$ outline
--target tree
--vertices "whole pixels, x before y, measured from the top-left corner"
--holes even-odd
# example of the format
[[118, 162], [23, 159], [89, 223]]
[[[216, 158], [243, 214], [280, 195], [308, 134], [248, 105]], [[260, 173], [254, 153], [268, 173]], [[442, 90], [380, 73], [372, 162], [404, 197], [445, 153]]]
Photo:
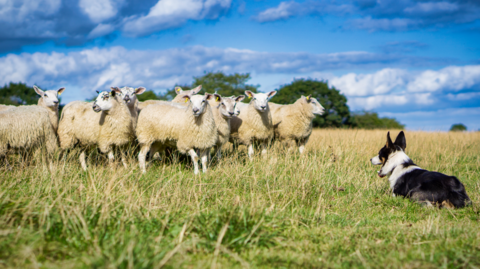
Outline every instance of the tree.
[[450, 129], [450, 131], [466, 131], [467, 129], [467, 127], [463, 124], [459, 123], [457, 124], [453, 124]]
[[8, 86], [6, 85], [0, 89], [0, 103], [8, 105], [26, 105], [37, 104], [39, 98], [37, 94], [32, 87], [27, 86], [25, 83], [14, 83], [10, 82]]
[[137, 99], [142, 102], [148, 100], [156, 100], [160, 98], [151, 90], [148, 91], [145, 91], [143, 94], [137, 95]]
[[315, 117], [313, 121], [313, 127], [343, 127], [348, 121], [350, 117], [350, 112], [347, 104], [347, 98], [336, 89], [333, 87], [329, 88], [327, 82], [308, 79], [297, 79], [290, 84], [284, 85], [280, 88], [275, 96], [270, 101], [281, 104], [289, 104], [293, 103], [302, 96], [306, 96], [311, 95], [319, 101], [325, 109], [325, 111], [323, 115]]
[[222, 72], [217, 72], [215, 73], [211, 72], [199, 77], [194, 77], [194, 82], [192, 88], [197, 86], [202, 85], [202, 89], [206, 92], [213, 93], [217, 92], [219, 94], [223, 96], [230, 96], [234, 95], [237, 96], [241, 95], [245, 95], [244, 91], [248, 90], [256, 93], [259, 85], [252, 85], [246, 84], [251, 78], [249, 73], [241, 74], [237, 73], [230, 75], [226, 75]]
[[377, 113], [373, 112], [369, 112], [363, 111], [365, 112], [355, 113], [351, 116], [349, 120], [349, 124], [351, 127], [365, 129], [404, 129], [405, 125], [402, 124], [395, 119], [386, 117], [379, 118]]

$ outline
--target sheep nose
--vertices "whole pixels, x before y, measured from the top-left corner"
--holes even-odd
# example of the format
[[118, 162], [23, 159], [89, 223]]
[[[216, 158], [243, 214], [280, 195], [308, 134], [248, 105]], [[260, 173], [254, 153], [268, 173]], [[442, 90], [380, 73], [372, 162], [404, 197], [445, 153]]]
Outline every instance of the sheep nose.
[[54, 104], [58, 104], [60, 102], [58, 101], [53, 101]]
[[266, 106], [261, 106], [261, 109], [264, 110], [266, 109]]
[[200, 112], [199, 111], [199, 109], [197, 108], [193, 108], [193, 112], [196, 113]]
[[229, 112], [229, 113], [232, 117], [234, 114], [234, 112]]

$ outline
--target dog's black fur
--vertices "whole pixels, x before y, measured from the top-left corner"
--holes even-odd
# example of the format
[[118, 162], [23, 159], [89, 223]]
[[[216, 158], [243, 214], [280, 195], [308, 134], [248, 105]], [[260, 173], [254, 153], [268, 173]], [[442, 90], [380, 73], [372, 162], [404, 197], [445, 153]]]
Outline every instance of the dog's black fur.
[[[405, 159], [400, 163], [396, 164], [391, 171], [386, 171], [384, 175], [380, 170], [378, 175], [382, 177], [386, 175], [400, 174], [393, 184], [393, 193], [422, 203], [430, 203], [435, 205], [460, 208], [465, 206], [471, 202], [462, 183], [455, 176], [450, 176], [437, 172], [433, 172], [422, 169], [418, 167], [404, 154]], [[403, 153], [406, 147], [405, 135], [402, 130], [397, 137], [394, 144], [387, 133], [387, 143], [380, 151], [378, 156], [383, 168], [393, 154], [400, 151]], [[402, 174], [402, 169], [406, 172]]]

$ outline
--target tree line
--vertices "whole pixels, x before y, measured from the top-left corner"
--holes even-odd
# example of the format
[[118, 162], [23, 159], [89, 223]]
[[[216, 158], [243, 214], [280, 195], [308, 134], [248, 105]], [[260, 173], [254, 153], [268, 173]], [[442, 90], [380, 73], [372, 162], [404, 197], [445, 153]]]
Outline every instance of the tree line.
[[[290, 104], [294, 102], [303, 95], [306, 96], [311, 95], [319, 101], [325, 109], [324, 115], [315, 117], [313, 123], [314, 127], [377, 129], [404, 129], [405, 125], [401, 124], [395, 118], [380, 118], [377, 113], [364, 111], [352, 113], [347, 104], [347, 98], [334, 87], [329, 87], [327, 82], [309, 79], [296, 79], [292, 83], [284, 85], [277, 89], [277, 93], [271, 100], [271, 102], [282, 104]], [[188, 85], [175, 85], [182, 87], [185, 91], [201, 84], [204, 91], [211, 93], [215, 92], [223, 96], [242, 95], [247, 90], [257, 92], [260, 85], [247, 84], [251, 78], [249, 73], [241, 74], [237, 73], [229, 75], [219, 72], [210, 72], [194, 78], [192, 84]], [[0, 88], [0, 104], [16, 105], [36, 104], [38, 99], [34, 90], [23, 83], [11, 83]], [[172, 100], [176, 95], [174, 87], [162, 93], [157, 94], [151, 90], [145, 92], [137, 97], [139, 101], [152, 100]], [[249, 102], [248, 98], [244, 102]]]

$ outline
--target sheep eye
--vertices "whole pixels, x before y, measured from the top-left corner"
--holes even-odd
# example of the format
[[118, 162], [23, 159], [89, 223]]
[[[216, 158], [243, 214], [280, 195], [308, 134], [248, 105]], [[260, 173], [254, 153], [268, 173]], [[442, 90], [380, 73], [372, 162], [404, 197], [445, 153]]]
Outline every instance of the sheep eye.
[[44, 94], [44, 97], [47, 97], [47, 94]]

